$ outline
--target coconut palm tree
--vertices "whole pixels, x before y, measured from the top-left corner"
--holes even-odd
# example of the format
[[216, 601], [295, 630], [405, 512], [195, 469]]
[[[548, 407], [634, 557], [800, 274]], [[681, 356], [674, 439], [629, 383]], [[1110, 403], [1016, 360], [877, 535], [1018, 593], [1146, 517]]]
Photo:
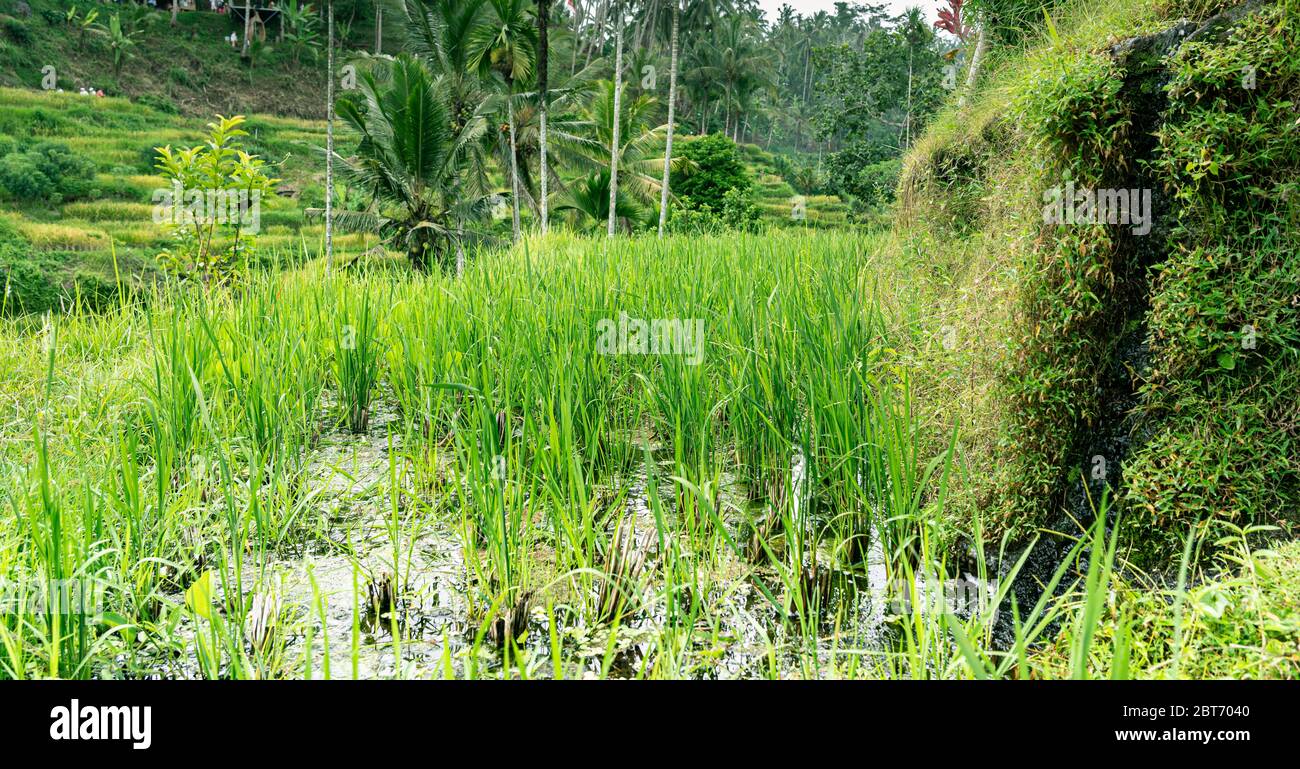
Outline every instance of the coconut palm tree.
[[539, 172], [540, 190], [540, 215], [541, 233], [546, 234], [548, 230], [548, 178], [547, 115], [549, 94], [548, 87], [548, 32], [549, 0], [537, 0], [538, 45], [537, 50], [537, 86], [540, 132]]
[[[599, 145], [617, 158], [616, 170], [618, 182], [629, 194], [645, 203], [650, 203], [659, 192], [662, 158], [656, 153], [666, 126], [655, 125], [659, 107], [657, 100], [645, 93], [635, 98], [620, 98], [612, 81], [605, 80], [598, 83], [588, 114], [591, 129]], [[621, 83], [619, 89], [627, 96], [627, 83]]]
[[[443, 0], [404, 0], [405, 48], [424, 61], [430, 71], [439, 73], [446, 88], [453, 133], [464, 130], [472, 117], [489, 102], [482, 78], [470, 70], [470, 33], [479, 22], [484, 0], [460, 0], [454, 3]], [[487, 154], [481, 143], [466, 147], [463, 161], [467, 167], [461, 181], [466, 194], [476, 197], [486, 195], [486, 182], [489, 172]], [[457, 239], [456, 274], [463, 272], [466, 254]]]
[[711, 49], [715, 52], [709, 71], [721, 82], [724, 90], [726, 116], [723, 131], [739, 142], [741, 124], [744, 113], [751, 104], [753, 95], [767, 85], [774, 62], [770, 50], [761, 44], [757, 26], [749, 16], [734, 15], [726, 18]]
[[519, 177], [514, 109], [517, 84], [528, 79], [532, 75], [536, 58], [536, 30], [531, 17], [530, 0], [487, 0], [479, 21], [469, 34], [469, 68], [486, 77], [499, 77], [503, 83], [507, 112], [509, 137], [513, 235], [516, 240], [520, 237]]
[[612, 135], [610, 146], [610, 173], [607, 235], [612, 238], [615, 234], [618, 186], [618, 176], [620, 140], [623, 51], [622, 8], [620, 3], [619, 8], [619, 18], [615, 19], [616, 54], [613, 77], [613, 106]]
[[334, 220], [341, 227], [378, 233], [384, 242], [404, 250], [413, 265], [424, 270], [435, 264], [446, 267], [465, 234], [465, 223], [482, 218], [487, 209], [487, 197], [466, 192], [475, 189], [466, 160], [486, 129], [486, 118], [477, 112], [459, 129], [454, 128], [447, 94], [450, 86], [444, 76], [433, 76], [423, 61], [405, 52], [391, 61], [376, 60], [372, 68], [359, 74], [357, 90], [338, 100], [337, 115], [361, 137], [354, 157], [335, 157], [344, 181], [366, 191], [373, 201], [370, 210], [363, 212], [339, 211]]
[[658, 237], [662, 238], [666, 228], [670, 183], [670, 171], [672, 164], [672, 152], [675, 114], [679, 43], [679, 0], [670, 0], [672, 7], [672, 20], [670, 46], [670, 83], [669, 88], [667, 126], [661, 193], [660, 210], [658, 226]]
[[[593, 228], [611, 220], [622, 223], [625, 229], [630, 230], [645, 219], [645, 211], [632, 197], [622, 193], [610, 193], [611, 176], [608, 168], [601, 168], [570, 184], [568, 192], [556, 208], [557, 212], [565, 211], [574, 213], [574, 225], [580, 228]], [[611, 200], [615, 201], [612, 216], [610, 209]]]
[[[568, 187], [556, 170], [590, 170], [607, 165], [607, 159], [600, 156], [608, 150], [608, 142], [601, 143], [600, 134], [595, 131], [590, 109], [593, 95], [604, 82], [594, 79], [601, 67], [595, 64], [548, 88], [546, 161], [547, 189], [546, 197], [548, 206]], [[516, 136], [521, 204], [530, 204], [540, 213], [541, 179], [532, 169], [541, 167], [540, 103], [532, 92], [518, 95], [515, 113]], [[498, 153], [501, 168], [509, 167], [508, 148]]]

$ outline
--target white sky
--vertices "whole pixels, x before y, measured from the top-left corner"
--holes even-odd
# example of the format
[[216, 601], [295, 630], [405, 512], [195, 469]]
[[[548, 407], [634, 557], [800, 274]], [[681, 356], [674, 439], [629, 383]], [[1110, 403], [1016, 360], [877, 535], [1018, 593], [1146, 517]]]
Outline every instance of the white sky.
[[[819, 10], [833, 12], [835, 0], [759, 0], [759, 6], [764, 10], [769, 21], [774, 19], [779, 8], [784, 4], [788, 4], [799, 14], [808, 15]], [[932, 22], [937, 18], [937, 12], [943, 3], [939, 0], [859, 0], [867, 4], [882, 4], [887, 6], [890, 12], [896, 15], [904, 12], [907, 8], [915, 6], [923, 8], [928, 19]]]

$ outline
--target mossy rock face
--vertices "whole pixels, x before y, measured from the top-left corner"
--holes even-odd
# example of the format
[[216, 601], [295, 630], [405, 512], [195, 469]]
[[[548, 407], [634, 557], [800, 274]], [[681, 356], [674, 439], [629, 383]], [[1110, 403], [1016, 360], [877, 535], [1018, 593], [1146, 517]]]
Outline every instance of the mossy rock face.
[[1212, 26], [1215, 34], [1195, 34], [1170, 60], [1169, 104], [1154, 164], [1176, 208], [1167, 257], [1154, 274], [1147, 333], [1153, 367], [1140, 386], [1145, 425], [1151, 436], [1131, 457], [1125, 483], [1125, 527], [1151, 555], [1170, 552], [1193, 523], [1225, 518], [1240, 524], [1295, 525], [1300, 519], [1300, 5], [1290, 0]]
[[[1222, 3], [1182, 3], [1165, 11], [1161, 30], [1124, 40], [1095, 39], [1084, 46], [1065, 42], [1027, 53], [1012, 79], [938, 125], [907, 158], [898, 190], [902, 218], [984, 254], [977, 270], [997, 269], [1008, 313], [997, 343], [985, 343], [981, 352], [1001, 358], [990, 370], [985, 410], [996, 437], [974, 446], [987, 472], [972, 472], [955, 516], [991, 515], [1000, 529], [1025, 538], [1042, 528], [1069, 531], [1092, 518], [1104, 495], [1136, 559], [1153, 565], [1176, 558], [1190, 529], [1220, 519], [1247, 526], [1300, 524], [1300, 111], [1300, 0], [1244, 3], [1223, 12]], [[1147, 219], [1060, 221], [1047, 213], [1053, 199], [1074, 190], [1134, 191], [1151, 200]]]
[[1283, 524], [1300, 519], [1300, 384], [1300, 270], [1295, 185], [1300, 175], [1300, 133], [1294, 130], [1296, 94], [1300, 94], [1300, 16], [1293, 1], [1192, 28], [1182, 22], [1164, 33], [1080, 57], [1030, 92], [1025, 108], [1055, 169], [1092, 189], [1154, 188], [1153, 227], [1140, 239], [1122, 224], [1046, 225], [1023, 288], [1014, 358], [1002, 391], [1010, 404], [1001, 508], [1008, 526], [1025, 529], [1054, 523], [1062, 507], [1079, 519], [1107, 488], [1134, 552], [1153, 562], [1176, 554], [1191, 525], [1221, 518], [1243, 524]]

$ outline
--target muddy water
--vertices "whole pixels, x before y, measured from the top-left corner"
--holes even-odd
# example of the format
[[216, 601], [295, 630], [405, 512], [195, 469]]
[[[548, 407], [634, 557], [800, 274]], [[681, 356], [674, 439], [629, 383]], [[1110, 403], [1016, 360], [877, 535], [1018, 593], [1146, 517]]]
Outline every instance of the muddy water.
[[[379, 412], [365, 435], [334, 431], [323, 435], [311, 458], [309, 471], [322, 528], [306, 555], [285, 553], [244, 569], [241, 585], [252, 595], [272, 596], [284, 645], [279, 675], [307, 676], [307, 657], [312, 678], [324, 678], [327, 645], [331, 678], [433, 678], [455, 675], [548, 677], [553, 674], [549, 622], [542, 600], [532, 607], [520, 657], [505, 671], [500, 653], [490, 641], [476, 646], [467, 597], [472, 586], [461, 537], [443, 515], [392, 508], [394, 478], [404, 493], [416, 494], [393, 414]], [[825, 584], [826, 610], [818, 627], [804, 633], [756, 585], [762, 582], [779, 602], [786, 601], [777, 572], [727, 548], [709, 561], [701, 583], [710, 593], [696, 598], [708, 608], [709, 620], [673, 630], [690, 636], [675, 675], [713, 679], [742, 678], [776, 675], [818, 675], [834, 650], [884, 650], [888, 641], [885, 560], [876, 543], [863, 570], [853, 573], [828, 569], [830, 554], [818, 553], [818, 581]], [[555, 609], [565, 677], [633, 677], [647, 674], [646, 666], [661, 654], [665, 628], [674, 628], [662, 584], [649, 583], [635, 599], [612, 640], [609, 627], [590, 625], [563, 605], [563, 588]], [[622, 535], [630, 552], [638, 551], [646, 576], [664, 574], [643, 471], [621, 481], [628, 523]], [[738, 543], [745, 522], [765, 504], [748, 502], [744, 487], [725, 475], [717, 497], [727, 532]], [[789, 485], [796, 517], [811, 516], [803, 461], [796, 456]], [[373, 611], [370, 593], [384, 593], [384, 584], [391, 586], [392, 605]], [[668, 452], [655, 452], [659, 479], [673, 474]], [[673, 515], [672, 494], [660, 488], [666, 514]], [[185, 676], [199, 674], [193, 666], [181, 661]], [[311, 652], [307, 653], [307, 627], [311, 628]]]

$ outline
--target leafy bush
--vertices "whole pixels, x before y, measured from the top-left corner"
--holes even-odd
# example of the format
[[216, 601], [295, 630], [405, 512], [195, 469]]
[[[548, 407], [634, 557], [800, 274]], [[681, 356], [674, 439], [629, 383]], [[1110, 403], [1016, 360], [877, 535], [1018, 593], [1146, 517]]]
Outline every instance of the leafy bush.
[[34, 261], [28, 244], [7, 220], [0, 218], [0, 314], [11, 315], [43, 312], [57, 305], [60, 292], [58, 286], [41, 266]]
[[734, 142], [722, 135], [715, 134], [682, 144], [682, 157], [689, 160], [689, 171], [674, 171], [671, 183], [673, 193], [684, 199], [683, 207], [696, 208], [707, 206], [718, 212], [724, 207], [724, 199], [728, 191], [735, 189], [748, 190], [752, 183]]
[[234, 277], [236, 267], [252, 262], [256, 253], [256, 225], [260, 226], [260, 197], [273, 194], [277, 180], [265, 174], [263, 161], [242, 149], [240, 139], [249, 135], [241, 127], [246, 119], [241, 115], [227, 118], [219, 115], [216, 122], [208, 124], [209, 134], [206, 144], [175, 151], [169, 145], [157, 148], [157, 169], [174, 185], [180, 187], [182, 199], [172, 199], [169, 189], [164, 200], [155, 202], [168, 208], [171, 215], [174, 246], [158, 255], [159, 262], [181, 277], [201, 279], [205, 283], [224, 282]]
[[697, 205], [690, 199], [685, 200], [685, 205], [680, 205], [671, 209], [668, 228], [671, 232], [685, 234], [717, 234], [729, 231], [753, 232], [758, 230], [761, 213], [755, 202], [752, 190], [732, 188], [724, 194], [721, 208], [716, 210], [710, 205]]
[[38, 200], [57, 204], [66, 199], [74, 199], [88, 194], [94, 175], [94, 164], [88, 159], [72, 153], [66, 145], [54, 142], [44, 142], [25, 152], [14, 150], [0, 157], [0, 194], [16, 200]]
[[32, 39], [30, 31], [26, 23], [19, 19], [6, 16], [0, 22], [7, 37], [22, 46], [26, 46], [30, 44]]
[[147, 93], [140, 96], [137, 100], [138, 103], [165, 114], [179, 114], [179, 111], [173, 101], [164, 97]]
[[901, 170], [902, 162], [898, 159], [890, 159], [859, 167], [851, 178], [846, 180], [838, 191], [853, 197], [862, 206], [869, 209], [877, 209], [885, 207], [893, 201]]
[[723, 228], [721, 219], [711, 206], [704, 205], [699, 207], [676, 206], [671, 209], [667, 227], [670, 232], [681, 234], [710, 234], [720, 232]]
[[760, 216], [759, 210], [755, 204], [752, 190], [748, 188], [732, 188], [724, 194], [721, 215], [721, 221], [728, 228], [735, 230], [751, 232], [757, 229]]

